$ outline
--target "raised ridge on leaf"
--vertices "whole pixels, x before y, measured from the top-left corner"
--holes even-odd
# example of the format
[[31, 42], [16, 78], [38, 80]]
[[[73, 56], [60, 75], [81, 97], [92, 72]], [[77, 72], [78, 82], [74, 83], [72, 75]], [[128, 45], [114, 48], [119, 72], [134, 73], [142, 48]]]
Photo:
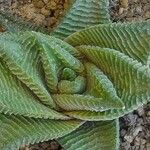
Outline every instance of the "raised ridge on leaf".
[[111, 120], [113, 121], [88, 122], [87, 122], [84, 124], [78, 129], [77, 129], [71, 133], [63, 137], [58, 139], [59, 143], [62, 144], [63, 148], [67, 150], [115, 150], [119, 148], [119, 121], [117, 120]]
[[6, 34], [2, 34], [0, 38], [0, 58], [4, 61], [5, 61], [9, 69], [13, 74], [17, 76], [19, 80], [20, 80], [28, 86], [40, 99], [43, 103], [48, 105], [52, 107], [53, 109], [55, 106], [55, 104], [52, 99], [47, 89], [46, 90], [46, 86], [42, 79], [44, 76], [43, 74], [41, 62], [40, 63], [39, 51], [35, 49], [36, 43], [36, 39], [34, 36], [30, 36], [30, 34], [26, 34], [26, 31], [25, 34]]
[[[0, 149], [5, 150], [16, 149], [21, 144], [27, 144], [61, 137], [67, 135], [62, 139], [65, 148], [70, 149], [99, 149], [114, 150], [118, 148], [118, 120], [113, 120], [129, 112], [150, 101], [150, 81], [149, 54], [150, 46], [149, 21], [141, 23], [113, 24], [95, 26], [85, 30], [75, 33], [63, 41], [54, 37], [37, 32], [5, 33], [0, 34], [0, 114], [0, 129], [2, 130], [0, 134]], [[69, 133], [78, 128], [84, 121], [98, 121], [89, 123], [82, 127], [71, 135]], [[76, 138], [80, 139], [76, 144], [72, 144]], [[96, 142], [99, 138], [102, 143]], [[94, 0], [86, 0], [89, 2], [94, 2]], [[110, 136], [110, 142], [107, 138], [107, 136]], [[69, 138], [68, 143], [64, 142]], [[87, 142], [90, 137], [90, 143]]]
[[112, 82], [117, 91], [118, 96], [119, 96], [125, 105], [125, 109], [116, 109], [108, 110], [104, 112], [100, 112], [80, 111], [75, 111], [65, 112], [65, 114], [79, 119], [88, 120], [109, 120], [125, 115], [125, 114], [130, 112], [142, 105], [147, 103], [150, 99], [150, 68], [145, 65], [143, 65], [137, 61], [122, 53], [112, 49], [107, 48], [103, 48], [92, 46], [81, 46], [77, 49], [84, 55], [92, 62], [100, 68], [107, 76]]
[[67, 42], [73, 46], [88, 45], [95, 46], [99, 46], [103, 48], [110, 48], [115, 49], [139, 61], [145, 64], [149, 63], [150, 51], [150, 31], [149, 29], [150, 25], [150, 21], [148, 20], [146, 21], [141, 22], [123, 23], [119, 23], [103, 24], [94, 26], [81, 31], [75, 33], [65, 39], [66, 43]]
[[70, 118], [66, 116], [40, 103], [40, 101], [37, 96], [30, 91], [25, 84], [22, 83], [12, 74], [10, 72], [7, 68], [6, 64], [0, 60], [0, 112], [6, 114], [11, 114], [20, 115], [37, 118], [45, 118], [56, 119], [60, 119], [65, 120], [63, 119], [68, 119]]
[[99, 98], [95, 98], [94, 96], [86, 95], [72, 94], [74, 95], [64, 94], [55, 94], [52, 96], [58, 106], [66, 111], [77, 110], [83, 110], [98, 111], [103, 111], [116, 108], [117, 109], [119, 109], [123, 107], [123, 103], [117, 99], [115, 100], [117, 101], [112, 100], [112, 101], [106, 98], [107, 99]]
[[0, 149], [3, 150], [14, 150], [19, 149], [20, 144], [21, 145], [37, 143], [43, 141], [51, 140], [65, 135], [71, 132], [84, 123], [82, 122], [77, 120], [61, 121], [52, 120], [46, 119], [35, 119], [26, 117], [18, 116], [11, 115], [11, 116], [0, 114], [0, 127], [1, 131], [0, 136]]
[[86, 70], [87, 84], [87, 88], [85, 93], [89, 95], [91, 95], [95, 97], [98, 97], [103, 99], [103, 103], [107, 103], [111, 105], [110, 107], [113, 108], [113, 107], [117, 109], [118, 108], [124, 108], [124, 105], [120, 98], [118, 96], [116, 90], [113, 85], [112, 83], [107, 77], [100, 69], [101, 68], [96, 67], [94, 64], [90, 63], [85, 63]]
[[69, 9], [67, 9], [64, 15], [64, 16], [59, 23], [58, 26], [55, 27], [53, 32], [50, 34], [53, 36], [63, 39], [75, 32], [90, 26], [99, 24], [106, 23], [110, 22], [109, 17], [108, 9], [109, 5], [109, 0], [73, 0], [73, 1], [70, 6]]

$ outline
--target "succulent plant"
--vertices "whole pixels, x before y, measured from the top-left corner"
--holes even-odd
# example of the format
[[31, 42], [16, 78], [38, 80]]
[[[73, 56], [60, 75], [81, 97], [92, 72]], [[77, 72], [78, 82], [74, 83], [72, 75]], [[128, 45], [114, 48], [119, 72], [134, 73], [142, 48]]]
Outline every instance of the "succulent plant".
[[[53, 32], [49, 35], [33, 31], [8, 32], [0, 34], [0, 127], [1, 131], [0, 136], [0, 150], [15, 150], [21, 145], [54, 139], [58, 140], [64, 149], [71, 150], [115, 150], [119, 149], [119, 125], [118, 118], [136, 109], [150, 100], [150, 21], [127, 23], [111, 23], [108, 16], [108, 12], [106, 8], [108, 5], [108, 1], [100, 0], [76, 0], [60, 24], [55, 28]], [[101, 8], [102, 15], [100, 16], [98, 7]], [[99, 24], [100, 22], [104, 18], [104, 24]], [[98, 20], [97, 16], [101, 17]]]

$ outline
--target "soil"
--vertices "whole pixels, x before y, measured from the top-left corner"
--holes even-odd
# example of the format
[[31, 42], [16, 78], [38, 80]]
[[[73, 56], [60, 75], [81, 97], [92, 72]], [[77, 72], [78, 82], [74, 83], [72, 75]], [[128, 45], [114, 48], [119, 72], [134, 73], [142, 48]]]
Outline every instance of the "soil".
[[131, 21], [141, 21], [145, 20], [150, 19], [150, 0], [110, 0], [110, 9], [111, 19], [115, 22], [122, 21], [120, 22]]
[[36, 23], [37, 25], [41, 25], [46, 27], [46, 28], [50, 29], [56, 25], [58, 20], [62, 16], [65, 9], [67, 9], [69, 2], [69, 0], [0, 0], [0, 9], [3, 10], [8, 11], [13, 14], [15, 14], [23, 18], [25, 18], [25, 20]]
[[[43, 24], [46, 28], [50, 29], [54, 27], [58, 23], [59, 19], [63, 14], [64, 10], [68, 7], [69, 0], [0, 0], [0, 9], [5, 10], [18, 15], [27, 20], [35, 22], [37, 24]], [[150, 150], [150, 102], [148, 105], [142, 106], [137, 110], [121, 118], [120, 119], [120, 150]], [[111, 20], [114, 22], [122, 21], [120, 22], [130, 21], [145, 20], [150, 19], [150, 0], [110, 0], [110, 10]], [[61, 146], [57, 142], [53, 140], [54, 141], [50, 141], [32, 145], [28, 146], [21, 147], [20, 150], [60, 150]], [[1, 33], [1, 28], [0, 31]]]

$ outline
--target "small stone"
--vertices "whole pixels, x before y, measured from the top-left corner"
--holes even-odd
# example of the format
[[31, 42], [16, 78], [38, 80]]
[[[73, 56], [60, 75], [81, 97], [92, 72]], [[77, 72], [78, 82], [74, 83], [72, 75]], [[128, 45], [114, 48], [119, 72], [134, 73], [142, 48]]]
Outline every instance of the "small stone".
[[54, 17], [50, 17], [50, 19], [49, 17], [47, 21], [48, 25], [49, 26], [50, 26], [54, 25], [57, 21], [58, 20]]
[[30, 150], [28, 146], [24, 145], [25, 146], [21, 146], [19, 150]]
[[34, 17], [34, 21], [38, 24], [42, 24], [44, 22], [45, 18], [45, 16], [41, 14], [37, 14], [35, 18]]
[[45, 3], [41, 0], [38, 1], [34, 0], [33, 3], [36, 8], [43, 8], [45, 4], [43, 4]]
[[150, 148], [150, 143], [147, 143], [146, 146], [146, 150], [149, 150]]
[[136, 110], [139, 116], [140, 116], [144, 115], [144, 111], [143, 107], [141, 107]]
[[43, 0], [43, 1], [46, 5], [49, 1], [50, 0]]
[[147, 141], [145, 139], [141, 139], [141, 143], [142, 145], [146, 144]]
[[133, 132], [133, 135], [134, 137], [137, 136], [140, 131], [142, 131], [142, 126], [138, 126], [140, 127], [136, 127]]
[[5, 30], [0, 24], [0, 32], [4, 32]]
[[[143, 149], [140, 149], [140, 146], [139, 145], [134, 145], [134, 146], [132, 146], [132, 148], [130, 150], [143, 150]], [[129, 149], [128, 150], [129, 150]]]
[[147, 114], [147, 116], [150, 116], [150, 111], [148, 111]]
[[141, 6], [137, 6], [135, 10], [136, 14], [139, 14], [140, 15], [142, 11], [142, 10]]
[[119, 10], [119, 15], [120, 15], [124, 12], [124, 8], [122, 7], [120, 7]]
[[140, 138], [138, 137], [136, 137], [134, 141], [135, 146], [136, 145], [140, 145], [141, 143], [140, 142]]
[[67, 2], [65, 3], [64, 4], [64, 9], [66, 10], [68, 7], [69, 6]]
[[56, 10], [54, 13], [54, 15], [57, 19], [61, 14], [60, 10]]
[[30, 20], [31, 18], [32, 20], [35, 16], [35, 11], [36, 11], [32, 4], [28, 5], [27, 4], [25, 5], [21, 8], [20, 13], [22, 17], [25, 17]]
[[120, 0], [120, 3], [121, 7], [122, 7], [126, 9], [128, 8], [128, 4], [129, 4], [128, 0]]
[[121, 132], [121, 137], [124, 137], [127, 131], [124, 129], [122, 129]]
[[49, 143], [45, 142], [41, 143], [40, 145], [43, 149], [47, 149], [45, 148], [49, 147]]
[[48, 11], [44, 6], [41, 10], [41, 14], [45, 15], [43, 16], [48, 16], [50, 13], [49, 9]]
[[130, 143], [132, 143], [133, 139], [134, 139], [133, 136], [128, 135], [130, 136], [126, 135], [125, 134], [124, 139], [125, 139]]
[[137, 0], [133, 0], [134, 3], [137, 3], [139, 1]]
[[126, 142], [123, 142], [121, 145], [121, 150], [129, 150], [131, 146], [130, 147], [130, 143]]
[[130, 22], [133, 21], [133, 17], [130, 17], [128, 18], [125, 19]]
[[16, 9], [18, 7], [18, 3], [16, 2], [12, 4], [10, 8], [12, 9]]
[[61, 4], [57, 5], [57, 9], [61, 10], [62, 8], [63, 10], [63, 5], [59, 5]]
[[47, 9], [55, 10], [57, 7], [57, 5], [55, 1], [53, 0], [51, 1], [46, 5]]
[[147, 11], [144, 15], [145, 18], [150, 19], [150, 11]]
[[125, 120], [129, 127], [130, 126], [134, 126], [137, 122], [138, 115], [130, 113], [124, 117]]
[[143, 119], [144, 118], [138, 118], [136, 124], [138, 126], [143, 125], [144, 124]]
[[136, 137], [134, 141], [134, 144], [137, 145], [144, 145], [146, 142], [146, 140], [139, 137]]
[[56, 141], [52, 141], [50, 144], [51, 146], [49, 147], [53, 150], [57, 150], [59, 147], [58, 143]]

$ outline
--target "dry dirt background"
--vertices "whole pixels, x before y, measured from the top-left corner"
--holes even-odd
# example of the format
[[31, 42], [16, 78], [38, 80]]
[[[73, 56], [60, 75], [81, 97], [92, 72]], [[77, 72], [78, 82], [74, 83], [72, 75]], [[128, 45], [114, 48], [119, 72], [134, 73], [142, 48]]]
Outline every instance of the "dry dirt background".
[[[41, 24], [45, 26], [46, 28], [50, 29], [57, 24], [64, 11], [68, 6], [69, 2], [69, 0], [0, 0], [0, 8], [1, 10], [10, 11], [15, 14], [16, 14], [29, 21], [33, 21], [37, 24]], [[120, 146], [120, 150], [150, 150], [150, 104], [146, 104], [148, 105], [142, 106], [137, 110], [121, 118], [120, 119], [120, 138], [121, 142]], [[126, 21], [130, 21], [145, 20], [150, 19], [150, 0], [110, 0], [110, 13], [112, 21], [118, 22], [119, 21], [123, 22]], [[47, 141], [49, 142], [45, 142], [38, 144], [27, 146], [20, 148], [20, 150], [58, 150], [62, 149], [60, 145], [55, 141]]]

